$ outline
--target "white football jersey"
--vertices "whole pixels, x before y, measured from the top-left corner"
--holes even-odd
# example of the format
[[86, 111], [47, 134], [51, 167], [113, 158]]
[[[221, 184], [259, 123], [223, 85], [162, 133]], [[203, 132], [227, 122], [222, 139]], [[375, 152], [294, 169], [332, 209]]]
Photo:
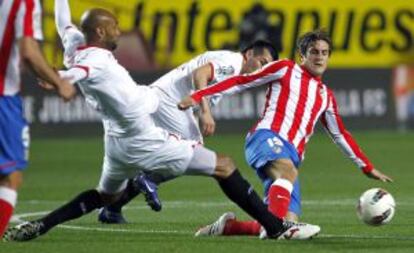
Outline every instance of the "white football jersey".
[[[182, 98], [191, 94], [194, 90], [192, 75], [194, 70], [206, 64], [211, 63], [213, 77], [209, 84], [215, 83], [240, 73], [243, 61], [243, 57], [241, 53], [222, 50], [220, 51], [208, 51], [192, 59], [167, 73], [150, 85], [160, 88], [178, 103]], [[213, 104], [217, 103], [219, 99], [219, 95], [212, 100]]]
[[88, 47], [86, 48], [77, 50], [73, 59], [73, 64], [72, 68], [79, 68], [84, 69], [87, 73], [87, 77], [79, 81], [78, 85], [85, 96], [86, 101], [102, 114], [105, 132], [112, 136], [122, 136], [139, 135], [147, 132], [154, 127], [154, 122], [141, 119], [156, 111], [159, 102], [154, 90], [147, 86], [138, 86], [129, 74], [126, 69], [121, 66], [114, 57], [111, 51], [105, 49], [94, 47]]
[[162, 139], [166, 138], [167, 133], [156, 127], [151, 120], [147, 120], [147, 116], [156, 111], [159, 102], [154, 90], [146, 86], [138, 86], [129, 74], [125, 68], [120, 65], [114, 57], [111, 51], [102, 48], [94, 47], [85, 47], [83, 34], [76, 27], [72, 26], [67, 28], [62, 39], [65, 52], [65, 65], [69, 68], [76, 68], [81, 69], [86, 72], [86, 76], [77, 82], [80, 89], [84, 95], [87, 102], [94, 108], [101, 113], [104, 127], [105, 133], [112, 136], [125, 136], [138, 135], [150, 132], [159, 133], [152, 137], [154, 138], [160, 137]]

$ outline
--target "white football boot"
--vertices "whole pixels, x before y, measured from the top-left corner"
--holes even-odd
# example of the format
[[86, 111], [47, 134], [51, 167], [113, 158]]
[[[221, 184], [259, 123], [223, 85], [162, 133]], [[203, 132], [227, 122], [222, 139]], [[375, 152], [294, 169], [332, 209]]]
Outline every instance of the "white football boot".
[[25, 222], [14, 227], [9, 228], [4, 234], [3, 237], [3, 241], [28, 241], [36, 238], [43, 234], [46, 231], [42, 231], [43, 229], [43, 224], [39, 222], [34, 221], [32, 222]]
[[[282, 240], [306, 240], [311, 239], [315, 237], [320, 233], [321, 229], [319, 226], [305, 223], [301, 223], [289, 221], [284, 221], [283, 225], [284, 225], [286, 230], [280, 234], [280, 235], [275, 238], [271, 238], [273, 239]], [[268, 237], [265, 229], [262, 226], [260, 234], [260, 239], [267, 239]]]
[[223, 232], [226, 224], [228, 220], [235, 219], [236, 217], [234, 213], [232, 212], [227, 212], [222, 215], [213, 223], [205, 226], [199, 229], [195, 234], [196, 237], [205, 236], [216, 236], [223, 235]]

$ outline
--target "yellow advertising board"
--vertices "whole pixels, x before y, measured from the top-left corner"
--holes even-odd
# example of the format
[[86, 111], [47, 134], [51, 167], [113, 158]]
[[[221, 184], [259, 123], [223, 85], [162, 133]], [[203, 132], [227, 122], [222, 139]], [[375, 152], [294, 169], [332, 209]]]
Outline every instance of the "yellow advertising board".
[[[289, 0], [279, 1], [275, 0], [255, 1], [205, 0], [196, 1], [192, 0], [134, 0], [114, 1], [71, 0], [73, 20], [79, 20], [81, 14], [84, 10], [93, 6], [100, 6], [110, 9], [116, 13], [120, 20], [120, 26], [123, 31], [129, 31], [138, 28], [142, 30], [146, 38], [154, 45], [156, 59], [162, 64], [167, 62], [173, 66], [177, 65], [204, 51], [219, 49], [238, 45], [240, 37], [240, 25], [246, 13], [252, 13], [252, 9], [260, 5], [268, 14], [267, 21], [280, 32], [281, 56], [290, 58], [295, 55], [295, 43], [299, 36], [305, 32], [319, 27], [324, 28], [331, 34], [334, 46], [334, 52], [331, 62], [331, 67], [342, 68], [350, 68], [365, 67], [374, 68], [391, 67], [401, 63], [414, 62], [414, 1], [406, 0], [348, 0], [344, 1], [326, 0]], [[45, 20], [46, 50], [51, 60], [56, 51], [53, 42], [57, 40], [53, 20], [53, 0], [44, 0], [46, 14]]]

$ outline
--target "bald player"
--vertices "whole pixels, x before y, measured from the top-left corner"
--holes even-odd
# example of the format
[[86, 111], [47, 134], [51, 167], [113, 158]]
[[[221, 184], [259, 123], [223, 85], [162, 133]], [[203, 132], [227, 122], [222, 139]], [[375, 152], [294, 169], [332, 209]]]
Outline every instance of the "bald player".
[[[10, 241], [25, 241], [34, 239], [44, 234], [59, 224], [78, 218], [96, 209], [115, 202], [125, 189], [129, 179], [135, 176], [137, 172], [153, 171], [177, 176], [182, 175], [201, 175], [215, 178], [225, 195], [250, 215], [262, 224], [270, 238], [278, 238], [291, 231], [297, 229], [297, 224], [287, 223], [271, 214], [251, 186], [240, 174], [231, 158], [216, 153], [200, 145], [195, 141], [178, 139], [163, 129], [156, 126], [150, 115], [157, 110], [159, 102], [157, 94], [151, 87], [136, 85], [128, 73], [115, 59], [112, 52], [116, 47], [120, 32], [117, 20], [111, 13], [103, 9], [95, 8], [84, 13], [81, 20], [81, 27], [84, 37], [85, 45], [74, 50], [72, 55], [67, 55], [71, 67], [66, 71], [61, 72], [61, 76], [70, 78], [73, 83], [77, 83], [87, 102], [102, 114], [105, 136], [104, 140], [105, 148], [105, 153], [100, 181], [97, 189], [86, 190], [64, 205], [42, 218], [22, 224], [8, 230], [3, 239]], [[298, 235], [309, 238], [314, 235], [303, 229]], [[71, 37], [65, 37], [69, 40], [75, 39], [76, 28], [71, 28], [74, 32]], [[65, 1], [55, 1], [59, 3], [68, 3]]]

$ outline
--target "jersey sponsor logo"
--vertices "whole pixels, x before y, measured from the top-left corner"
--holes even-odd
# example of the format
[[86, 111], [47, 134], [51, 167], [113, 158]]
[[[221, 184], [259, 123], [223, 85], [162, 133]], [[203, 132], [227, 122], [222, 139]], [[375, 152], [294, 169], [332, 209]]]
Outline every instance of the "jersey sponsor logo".
[[217, 69], [217, 74], [220, 75], [233, 75], [235, 72], [234, 68], [232, 67], [234, 66], [222, 66]]

